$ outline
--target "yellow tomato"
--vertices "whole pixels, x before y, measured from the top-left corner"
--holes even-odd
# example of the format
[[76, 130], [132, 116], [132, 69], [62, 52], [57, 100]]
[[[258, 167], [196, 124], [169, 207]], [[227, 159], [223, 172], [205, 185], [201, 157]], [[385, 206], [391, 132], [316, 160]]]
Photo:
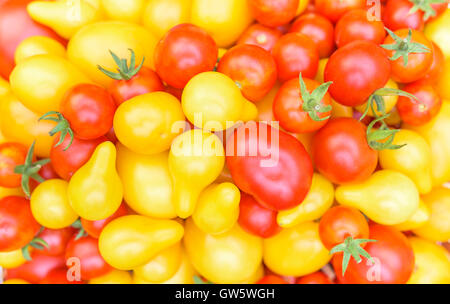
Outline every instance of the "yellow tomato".
[[409, 240], [413, 248], [415, 260], [415, 266], [412, 274], [407, 283], [410, 284], [450, 284], [450, 261], [448, 257], [448, 252], [442, 247], [432, 242], [416, 237], [411, 237]]
[[309, 0], [299, 0], [299, 4], [296, 15], [298, 16], [303, 13], [306, 9], [309, 3]]
[[188, 255], [195, 269], [204, 277], [208, 280], [214, 283], [232, 283], [244, 281], [251, 278], [260, 266], [262, 259], [262, 241], [261, 239], [246, 232], [237, 224], [230, 230], [220, 235], [210, 235], [205, 233], [196, 226], [192, 219], [188, 219], [186, 222], [184, 242]]
[[428, 194], [421, 197], [430, 211], [430, 218], [426, 223], [417, 229], [413, 230], [416, 235], [434, 241], [448, 242], [450, 239], [450, 189], [439, 187], [434, 189]]
[[192, 0], [191, 23], [203, 28], [214, 38], [219, 47], [229, 47], [239, 38], [242, 33], [251, 23], [253, 19], [248, 6], [247, 1], [237, 0]]
[[68, 195], [67, 196], [69, 182], [58, 179], [51, 179], [39, 184], [32, 193], [30, 201], [30, 205], [32, 213], [37, 222], [46, 228], [57, 229], [68, 227], [77, 220], [78, 216], [72, 208], [69, 202]]
[[301, 204], [292, 209], [278, 212], [277, 219], [278, 225], [285, 228], [293, 227], [301, 223], [318, 219], [330, 208], [334, 200], [334, 188], [331, 182], [318, 173], [314, 173], [312, 181], [312, 184], [308, 194]]
[[331, 256], [320, 240], [318, 227], [318, 223], [312, 222], [305, 222], [290, 228], [284, 228], [281, 232], [270, 238], [264, 240], [264, 263], [270, 270], [280, 275], [289, 276], [303, 276], [315, 272], [327, 264], [330, 260]]
[[0, 267], [2, 267], [6, 269], [15, 268], [20, 266], [26, 262], [26, 260], [23, 256], [22, 251], [22, 249], [18, 249], [13, 251], [7, 252], [0, 252]]
[[65, 57], [65, 47], [59, 42], [51, 38], [44, 36], [31, 36], [20, 43], [15, 52], [15, 63], [18, 64], [28, 58], [37, 55], [48, 54], [63, 57]]
[[325, 82], [324, 81], [324, 74], [325, 68], [328, 62], [329, 58], [323, 58], [319, 60], [318, 70], [316, 74], [315, 80], [321, 83]]
[[1, 76], [0, 79], [0, 98], [4, 96], [8, 93], [10, 92], [10, 87], [9, 82], [4, 79]]
[[[393, 95], [391, 96], [383, 96], [383, 98], [385, 105], [385, 112], [388, 113], [394, 108], [397, 103], [399, 95]], [[389, 80], [383, 88], [398, 89], [398, 86], [396, 82], [391, 79], [389, 79]], [[357, 107], [356, 106], [356, 110], [363, 114], [366, 109], [367, 105], [367, 102], [362, 105]], [[374, 109], [378, 116], [382, 115], [382, 113], [381, 112], [377, 110], [377, 107], [374, 103]], [[371, 108], [366, 115], [373, 117], [375, 115], [374, 114]]]
[[154, 92], [135, 97], [121, 104], [117, 110], [114, 117], [114, 130], [117, 137], [122, 144], [134, 152], [144, 154], [156, 154], [168, 150], [174, 138], [180, 134], [183, 130], [185, 119], [180, 103], [177, 98], [170, 94], [165, 92]]
[[436, 43], [441, 49], [445, 55], [446, 59], [450, 59], [450, 30], [449, 32], [450, 24], [450, 9], [447, 9], [443, 14], [434, 20], [428, 22], [424, 30], [424, 33], [426, 37]]
[[311, 133], [307, 133], [291, 134], [295, 137], [301, 142], [310, 156], [311, 158], [312, 156], [312, 143], [314, 136], [315, 132], [309, 132]]
[[24, 196], [24, 194], [21, 188], [12, 188], [0, 187], [0, 199], [5, 197], [8, 196]]
[[99, 22], [85, 26], [76, 33], [69, 42], [67, 49], [67, 55], [70, 61], [83, 71], [89, 77], [97, 83], [107, 87], [114, 81], [99, 70], [98, 66], [111, 71], [117, 70], [117, 65], [111, 56], [110, 51], [114, 52], [119, 58], [129, 58], [131, 49], [135, 52], [136, 58], [136, 62], [141, 62], [144, 56], [145, 58], [144, 66], [153, 68], [153, 54], [157, 41], [155, 37], [145, 28], [135, 24], [118, 21], [107, 21], [103, 22]]
[[103, 9], [106, 15], [107, 19], [114, 20], [125, 21], [135, 23], [140, 23], [142, 14], [146, 4], [146, 0], [101, 0]]
[[120, 270], [130, 270], [143, 265], [148, 262], [162, 251], [177, 243], [182, 239], [184, 231], [183, 226], [175, 221], [169, 220], [158, 220], [138, 215], [130, 215], [120, 217], [108, 223], [101, 233], [99, 239], [99, 249], [100, 253], [107, 263]]
[[416, 229], [422, 226], [429, 220], [430, 216], [430, 211], [426, 204], [421, 200], [420, 199], [419, 206], [419, 207], [415, 213], [406, 221], [400, 224], [394, 225], [394, 228], [400, 231], [407, 231], [411, 230]]
[[274, 86], [268, 94], [261, 100], [256, 104], [258, 113], [257, 121], [266, 122], [271, 123], [269, 122], [275, 121], [275, 118], [273, 112], [273, 102], [276, 95], [281, 85], [279, 82], [276, 82]]
[[132, 282], [132, 277], [130, 272], [114, 269], [106, 274], [89, 280], [89, 284], [131, 284]]
[[31, 57], [19, 63], [14, 69], [10, 77], [11, 90], [26, 107], [37, 113], [43, 114], [50, 111], [59, 111], [61, 101], [68, 90], [78, 84], [90, 82], [88, 78], [74, 65], [64, 58], [58, 56], [45, 54]]
[[3, 282], [3, 284], [30, 284], [30, 283], [24, 280], [20, 279], [8, 279]]
[[450, 100], [450, 87], [448, 84], [450, 81], [450, 58], [444, 63], [444, 67], [437, 84], [437, 89], [440, 96], [445, 99]]

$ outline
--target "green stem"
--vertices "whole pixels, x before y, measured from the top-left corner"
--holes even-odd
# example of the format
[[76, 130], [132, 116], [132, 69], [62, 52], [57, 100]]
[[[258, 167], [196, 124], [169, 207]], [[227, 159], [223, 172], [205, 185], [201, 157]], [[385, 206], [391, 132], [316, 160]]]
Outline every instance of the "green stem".
[[109, 77], [115, 80], [129, 80], [137, 74], [141, 69], [145, 60], [145, 56], [139, 66], [136, 67], [135, 64], [136, 59], [134, 51], [131, 49], [128, 50], [131, 52], [130, 64], [128, 65], [127, 59], [120, 58], [114, 53], [110, 49], [110, 53], [114, 60], [117, 66], [118, 73], [111, 72], [105, 69], [99, 65], [97, 66], [99, 70]]
[[[51, 111], [44, 114], [41, 118], [40, 116], [39, 121], [44, 120], [53, 121], [57, 123], [57, 125], [49, 132], [50, 136], [52, 136], [59, 132], [60, 132], [60, 138], [58, 142], [55, 146], [56, 147], [57, 147], [62, 144], [64, 140], [68, 133], [70, 136], [70, 140], [69, 144], [65, 147], [64, 151], [66, 151], [72, 144], [74, 139], [74, 135], [73, 131], [70, 127], [70, 123], [64, 117], [61, 113], [55, 111]], [[53, 116], [56, 115], [56, 117]]]

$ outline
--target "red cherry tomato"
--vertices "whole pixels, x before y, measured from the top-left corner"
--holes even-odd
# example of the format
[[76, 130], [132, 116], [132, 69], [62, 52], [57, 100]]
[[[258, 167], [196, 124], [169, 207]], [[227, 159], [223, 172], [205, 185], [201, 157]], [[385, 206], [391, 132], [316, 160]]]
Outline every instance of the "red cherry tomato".
[[156, 47], [155, 52], [155, 63], [156, 71], [163, 81], [176, 88], [183, 88], [191, 78], [200, 73], [213, 70], [216, 64], [218, 56], [218, 48], [212, 37], [204, 30], [192, 24], [181, 24], [174, 27], [165, 34]]
[[331, 56], [325, 68], [324, 77], [325, 82], [332, 81], [333, 83], [330, 87], [329, 91], [332, 97], [339, 103], [343, 105], [352, 107], [364, 104], [372, 93], [376, 90], [385, 86], [390, 76], [391, 69], [389, 60], [384, 50], [373, 42], [363, 41], [355, 41], [340, 48]]
[[408, 29], [406, 28], [422, 31], [424, 27], [424, 21], [423, 19], [424, 15], [422, 11], [418, 9], [415, 13], [410, 13], [410, 11], [414, 5], [411, 1], [407, 0], [388, 0], [386, 4], [385, 8], [383, 12], [383, 21], [386, 26], [393, 31], [401, 29]]
[[316, 272], [302, 277], [301, 277], [297, 279], [296, 284], [333, 284], [333, 283], [323, 272], [319, 271]]
[[237, 42], [237, 45], [244, 44], [256, 45], [261, 47], [270, 52], [278, 40], [282, 36], [282, 32], [280, 30], [264, 26], [258, 23], [255, 23], [245, 30]]
[[272, 50], [272, 54], [277, 65], [278, 74], [279, 80], [283, 82], [298, 76], [300, 72], [305, 77], [310, 78], [314, 78], [318, 69], [319, 55], [315, 43], [310, 38], [303, 34], [295, 33], [290, 33], [281, 37], [277, 42]]
[[248, 0], [250, 8], [253, 15], [258, 22], [264, 25], [271, 27], [275, 27], [289, 23], [295, 16], [299, 5], [299, 0], [279, 0], [275, 1], [271, 0]]
[[7, 142], [0, 145], [0, 186], [2, 187], [13, 188], [21, 186], [21, 175], [13, 172], [16, 166], [24, 164], [28, 150], [25, 146], [19, 143]]
[[336, 184], [341, 184], [364, 181], [371, 176], [377, 165], [378, 153], [369, 147], [366, 137], [366, 128], [364, 124], [352, 118], [337, 118], [330, 121], [314, 135], [312, 145], [312, 152], [314, 161], [318, 170], [328, 179]]
[[250, 101], [256, 102], [262, 99], [273, 87], [277, 79], [277, 67], [273, 58], [269, 52], [257, 46], [251, 45], [239, 45], [230, 49], [220, 60], [217, 71], [228, 76], [241, 86], [242, 95]]
[[347, 12], [353, 9], [364, 9], [366, 6], [366, 0], [315, 0], [315, 8], [317, 12], [326, 17], [331, 21], [335, 23], [342, 16]]
[[309, 37], [316, 45], [320, 58], [326, 58], [330, 56], [335, 49], [334, 36], [334, 26], [329, 20], [322, 16], [318, 14], [313, 13], [310, 13], [299, 16], [292, 25], [289, 30], [290, 33], [300, 33], [305, 35]]
[[101, 232], [106, 225], [113, 220], [120, 217], [128, 214], [128, 211], [125, 204], [123, 203], [122, 203], [115, 213], [109, 217], [105, 219], [96, 221], [90, 221], [85, 219], [81, 219], [82, 226], [89, 235], [94, 238], [98, 238], [99, 237]]
[[59, 256], [63, 255], [66, 249], [67, 244], [75, 232], [75, 229], [71, 227], [66, 227], [66, 228], [54, 230], [56, 229], [52, 229], [46, 228], [39, 234], [39, 238], [43, 239], [43, 240], [49, 245], [40, 251], [41, 254], [53, 256]]
[[445, 59], [444, 55], [442, 51], [438, 45], [433, 42], [432, 43], [433, 48], [432, 49], [433, 59], [429, 69], [426, 74], [422, 79], [422, 80], [427, 82], [428, 83], [436, 83], [438, 80], [444, 69]]
[[242, 192], [240, 203], [240, 210], [238, 222], [243, 229], [250, 233], [258, 236], [264, 238], [268, 238], [273, 236], [281, 231], [281, 227], [279, 227], [276, 220], [277, 216], [277, 212], [266, 208], [261, 205], [251, 196]]
[[66, 268], [58, 268], [51, 270], [41, 282], [40, 280], [40, 284], [83, 284], [83, 282], [74, 280], [75, 281], [69, 281], [67, 274], [68, 274], [68, 269]]
[[255, 283], [256, 284], [288, 284], [284, 279], [278, 276], [274, 275], [267, 275], [265, 276]]
[[46, 180], [51, 179], [59, 178], [58, 174], [57, 174], [52, 165], [51, 162], [42, 166], [42, 167], [38, 172], [40, 176]]

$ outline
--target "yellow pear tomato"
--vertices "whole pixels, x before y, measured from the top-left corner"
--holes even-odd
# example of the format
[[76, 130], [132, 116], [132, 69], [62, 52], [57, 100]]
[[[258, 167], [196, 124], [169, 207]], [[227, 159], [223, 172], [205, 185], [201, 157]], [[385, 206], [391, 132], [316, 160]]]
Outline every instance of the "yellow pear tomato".
[[89, 280], [89, 284], [131, 284], [132, 282], [132, 277], [130, 272], [114, 269], [106, 274]]
[[66, 53], [65, 48], [61, 43], [49, 37], [43, 36], [32, 36], [27, 38], [20, 43], [15, 52], [15, 63], [18, 64], [28, 58], [33, 56], [47, 54], [64, 57]]
[[419, 207], [415, 213], [406, 221], [402, 223], [393, 226], [398, 230], [401, 231], [407, 231], [411, 230], [416, 229], [424, 225], [429, 220], [430, 216], [430, 211], [429, 209], [422, 199], [421, 199], [419, 203]]
[[0, 267], [2, 267], [6, 269], [15, 268], [20, 266], [26, 262], [26, 260], [23, 256], [22, 251], [22, 249], [18, 249], [13, 251], [7, 252], [0, 252]]

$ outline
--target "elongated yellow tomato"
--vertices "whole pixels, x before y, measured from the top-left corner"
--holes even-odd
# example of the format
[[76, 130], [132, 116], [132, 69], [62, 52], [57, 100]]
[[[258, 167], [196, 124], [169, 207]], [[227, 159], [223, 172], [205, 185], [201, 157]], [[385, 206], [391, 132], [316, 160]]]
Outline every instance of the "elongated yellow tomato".
[[225, 232], [232, 228], [237, 222], [239, 215], [240, 191], [234, 184], [226, 182], [228, 183], [214, 184], [210, 185], [201, 193], [194, 213], [192, 217], [197, 227], [209, 234], [220, 234]]
[[107, 18], [107, 19], [114, 20], [125, 21], [133, 23], [140, 23], [143, 11], [145, 7], [146, 0], [101, 0], [102, 6]]
[[191, 23], [203, 28], [214, 38], [219, 47], [229, 47], [239, 38], [242, 33], [251, 23], [253, 19], [248, 6], [247, 1], [237, 0], [192, 0]]
[[20, 43], [15, 52], [15, 63], [18, 64], [28, 58], [33, 56], [46, 54], [64, 57], [66, 53], [65, 48], [61, 43], [49, 37], [43, 36], [31, 36]]
[[24, 194], [21, 188], [12, 188], [0, 187], [0, 199], [5, 197], [8, 196], [24, 196]]
[[173, 141], [169, 156], [169, 168], [174, 188], [174, 203], [176, 214], [182, 218], [187, 218], [193, 214], [201, 191], [214, 181], [220, 174], [224, 166], [224, 151], [223, 144], [217, 136], [211, 133], [207, 133], [195, 128], [180, 135]]
[[183, 110], [188, 120], [196, 126], [205, 130], [209, 130], [220, 131], [231, 127], [237, 122], [242, 120], [245, 121], [256, 119], [257, 115], [257, 109], [255, 105], [243, 97], [241, 91], [231, 78], [223, 74], [216, 72], [204, 72], [193, 77], [184, 88], [182, 96], [182, 104]]
[[70, 0], [62, 0], [60, 1], [33, 1], [27, 6], [27, 10], [33, 20], [39, 23], [46, 25], [51, 28], [62, 37], [69, 39], [81, 28], [86, 25], [103, 19], [99, 7], [92, 6], [89, 1], [81, 0], [76, 1]]
[[447, 131], [450, 130], [450, 101], [444, 100], [440, 111], [436, 117], [433, 120], [426, 124], [421, 126], [412, 126], [406, 125], [403, 127], [412, 130], [422, 135], [431, 147], [432, 163], [433, 187], [440, 186], [446, 182], [450, 181], [450, 132]]
[[195, 269], [204, 277], [208, 280], [214, 283], [232, 283], [244, 281], [250, 279], [261, 265], [262, 257], [262, 239], [245, 232], [237, 223], [231, 230], [219, 235], [210, 235], [205, 233], [196, 226], [191, 218], [186, 221], [184, 242], [188, 255]]
[[402, 223], [395, 225], [394, 224], [394, 228], [400, 231], [407, 231], [411, 230], [416, 229], [422, 226], [429, 220], [430, 216], [430, 211], [426, 204], [424, 203], [422, 199], [421, 199], [419, 203], [419, 206], [415, 213], [406, 221]]
[[182, 23], [188, 23], [190, 19], [191, 5], [191, 0], [149, 0], [145, 9], [143, 17], [143, 25], [159, 39], [170, 29], [175, 26]]
[[54, 122], [46, 121], [38, 121], [40, 116], [27, 108], [12, 94], [8, 94], [1, 98], [0, 107], [1, 116], [0, 123], [1, 130], [4, 136], [9, 140], [21, 143], [27, 146], [31, 145], [33, 141], [36, 141], [35, 148], [35, 154], [40, 157], [49, 157], [53, 139], [48, 133], [54, 128], [55, 124]]
[[26, 259], [24, 258], [22, 253], [22, 249], [18, 249], [13, 251], [7, 252], [0, 252], [0, 267], [7, 269], [15, 268], [20, 266], [26, 262]]
[[97, 83], [107, 87], [114, 81], [99, 70], [98, 65], [110, 71], [116, 71], [117, 65], [112, 58], [110, 51], [114, 52], [119, 58], [130, 58], [130, 48], [135, 52], [136, 58], [136, 63], [140, 63], [145, 56], [144, 66], [153, 68], [153, 54], [157, 41], [155, 37], [145, 28], [136, 24], [118, 21], [104, 21], [88, 25], [79, 30], [72, 38], [69, 42], [67, 49], [67, 57], [82, 70], [89, 77]]
[[420, 194], [425, 194], [431, 191], [432, 185], [431, 162], [432, 164], [431, 150], [428, 144], [422, 136], [415, 132], [410, 130], [401, 129], [396, 135], [392, 144], [399, 145], [407, 145], [400, 149], [394, 150], [383, 150], [379, 152], [379, 157], [381, 168], [394, 170], [404, 174], [413, 180]]
[[72, 177], [69, 183], [68, 192], [69, 202], [76, 213], [82, 218], [93, 221], [105, 219], [113, 214], [119, 207], [123, 198], [123, 189], [121, 181], [116, 170], [116, 147], [109, 141], [100, 144], [96, 149], [88, 162], [79, 169]]
[[318, 227], [318, 223], [309, 221], [290, 228], [284, 228], [281, 232], [270, 238], [264, 240], [264, 263], [269, 269], [278, 274], [288, 276], [301, 276], [315, 272], [327, 264], [330, 260], [331, 256], [320, 240]]
[[411, 237], [409, 240], [414, 252], [415, 262], [414, 270], [407, 283], [410, 284], [450, 284], [450, 262], [447, 251], [441, 246], [429, 241], [416, 237]]
[[450, 9], [447, 9], [442, 15], [432, 21], [428, 22], [424, 30], [424, 33], [426, 37], [436, 43], [440, 47], [444, 54], [447, 60], [450, 58], [450, 33], [448, 30], [450, 27]]
[[390, 170], [381, 170], [373, 174], [369, 179], [362, 183], [352, 184], [340, 186], [336, 189], [336, 200], [342, 205], [354, 207], [360, 210], [372, 220], [383, 225], [393, 225], [402, 223], [409, 219], [416, 211], [419, 205], [419, 193], [412, 180], [402, 173]]
[[69, 183], [66, 181], [58, 179], [51, 179], [39, 184], [32, 193], [30, 201], [30, 205], [32, 213], [37, 222], [46, 228], [57, 229], [68, 227], [77, 220], [78, 216], [72, 208], [69, 202], [68, 195], [68, 187]]
[[172, 195], [173, 187], [168, 165], [168, 152], [152, 155], [144, 155], [135, 153], [118, 143], [117, 146], [117, 170], [123, 184], [124, 198], [128, 205], [135, 211], [140, 214], [156, 218], [167, 219], [175, 218], [176, 216]]
[[450, 189], [439, 187], [434, 189], [428, 194], [421, 197], [430, 211], [430, 218], [425, 224], [418, 228], [413, 230], [415, 234], [428, 240], [445, 242], [450, 240]]
[[131, 284], [132, 282], [132, 277], [130, 272], [114, 269], [106, 274], [89, 280], [89, 284]]
[[[385, 105], [385, 112], [388, 113], [394, 108], [397, 103], [399, 95], [393, 95], [391, 96], [384, 96], [382, 97], [384, 101]], [[398, 89], [398, 84], [390, 78], [389, 80], [384, 87], [385, 88], [394, 89]], [[367, 105], [367, 102], [357, 107], [356, 106], [356, 110], [363, 114], [366, 109]], [[378, 111], [376, 105], [374, 105], [375, 113], [379, 116], [383, 115], [382, 112]], [[374, 112], [370, 108], [367, 114], [369, 116], [374, 116]]]
[[177, 98], [170, 94], [165, 92], [153, 92], [135, 97], [121, 104], [117, 110], [114, 117], [114, 130], [117, 137], [121, 143], [131, 150], [138, 153], [150, 155], [160, 153], [169, 149], [173, 139], [180, 134], [183, 130], [185, 119], [180, 103]]
[[165, 249], [145, 264], [134, 269], [134, 274], [146, 281], [150, 282], [157, 283], [163, 282], [171, 278], [177, 272], [181, 265], [182, 259], [182, 247], [180, 241], [174, 245]]
[[116, 219], [110, 222], [102, 231], [99, 238], [99, 247], [100, 253], [107, 263], [120, 270], [130, 270], [143, 265], [149, 261], [162, 251], [180, 241], [183, 236], [184, 232], [183, 226], [176, 222], [171, 220], [158, 220], [138, 215], [128, 215]]
[[11, 74], [10, 78], [11, 90], [26, 107], [37, 113], [43, 114], [50, 111], [59, 111], [59, 107], [65, 93], [74, 86], [81, 83], [89, 83], [90, 81], [79, 69], [72, 64], [66, 59], [59, 56], [45, 54], [31, 57], [23, 61], [16, 66]]
[[439, 78], [437, 85], [437, 89], [440, 96], [445, 99], [450, 100], [450, 87], [448, 84], [450, 80], [450, 58], [445, 61], [442, 73]]
[[30, 284], [29, 282], [22, 279], [8, 279], [3, 282], [3, 284]]
[[314, 173], [311, 187], [306, 197], [300, 205], [292, 209], [279, 212], [277, 216], [277, 224], [284, 228], [292, 227], [304, 222], [315, 220], [321, 217], [331, 206], [334, 200], [334, 188], [331, 182], [321, 175], [317, 173]]

